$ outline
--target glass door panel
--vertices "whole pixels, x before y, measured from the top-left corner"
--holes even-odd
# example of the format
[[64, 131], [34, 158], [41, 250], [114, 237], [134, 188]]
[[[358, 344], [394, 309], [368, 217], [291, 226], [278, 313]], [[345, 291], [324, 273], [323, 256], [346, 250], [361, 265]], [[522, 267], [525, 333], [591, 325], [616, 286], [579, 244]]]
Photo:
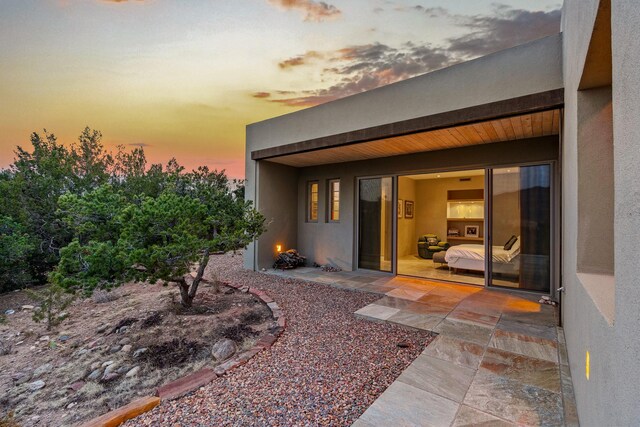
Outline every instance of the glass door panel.
[[551, 165], [543, 165], [527, 166], [493, 169], [492, 179], [491, 227], [492, 231], [491, 248], [491, 276], [488, 281], [491, 285], [546, 292], [550, 291], [551, 270]]
[[393, 235], [392, 231], [394, 210], [392, 209], [393, 197], [393, 180], [391, 177], [359, 179], [359, 201], [358, 268], [386, 271], [392, 271], [392, 259]]

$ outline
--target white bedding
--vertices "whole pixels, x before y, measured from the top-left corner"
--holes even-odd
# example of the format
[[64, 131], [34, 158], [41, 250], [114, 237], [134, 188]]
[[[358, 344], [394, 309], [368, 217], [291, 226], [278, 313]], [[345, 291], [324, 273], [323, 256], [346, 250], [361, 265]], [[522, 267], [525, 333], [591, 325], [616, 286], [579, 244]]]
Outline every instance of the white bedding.
[[[484, 245], [470, 244], [463, 244], [450, 247], [445, 254], [445, 261], [448, 263], [454, 263], [461, 259], [479, 261], [484, 261], [485, 257], [485, 250]], [[501, 246], [493, 246], [492, 251], [492, 261], [495, 263], [500, 263], [507, 264], [512, 262], [520, 253], [520, 239], [519, 237], [511, 249], [507, 251]]]

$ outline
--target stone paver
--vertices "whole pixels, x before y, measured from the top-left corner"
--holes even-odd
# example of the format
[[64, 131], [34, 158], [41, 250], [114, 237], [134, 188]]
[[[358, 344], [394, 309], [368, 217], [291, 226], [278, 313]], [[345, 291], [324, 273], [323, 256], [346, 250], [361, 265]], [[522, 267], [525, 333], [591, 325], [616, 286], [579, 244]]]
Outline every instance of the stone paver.
[[404, 277], [394, 277], [386, 273], [362, 272], [318, 273], [317, 268], [276, 274], [292, 275], [298, 279], [318, 281], [351, 290], [378, 293], [382, 298], [354, 313], [370, 320], [391, 322], [414, 328], [433, 331], [440, 334], [353, 425], [359, 427], [387, 425], [402, 426], [452, 426], [579, 425], [562, 328], [557, 327], [557, 313], [554, 307], [538, 304], [536, 295], [511, 293], [490, 289]]

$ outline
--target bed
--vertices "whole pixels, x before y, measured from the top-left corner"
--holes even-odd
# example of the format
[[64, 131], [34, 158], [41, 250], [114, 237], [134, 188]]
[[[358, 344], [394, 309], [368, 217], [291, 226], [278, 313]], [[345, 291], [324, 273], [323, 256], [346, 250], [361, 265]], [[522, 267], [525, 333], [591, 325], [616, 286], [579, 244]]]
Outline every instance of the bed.
[[[463, 244], [450, 247], [445, 254], [445, 260], [450, 268], [479, 271], [483, 272], [485, 269], [485, 249], [484, 245], [470, 244]], [[520, 238], [518, 238], [510, 250], [506, 250], [501, 246], [493, 246], [492, 255], [492, 272], [512, 275], [519, 275], [519, 270]]]

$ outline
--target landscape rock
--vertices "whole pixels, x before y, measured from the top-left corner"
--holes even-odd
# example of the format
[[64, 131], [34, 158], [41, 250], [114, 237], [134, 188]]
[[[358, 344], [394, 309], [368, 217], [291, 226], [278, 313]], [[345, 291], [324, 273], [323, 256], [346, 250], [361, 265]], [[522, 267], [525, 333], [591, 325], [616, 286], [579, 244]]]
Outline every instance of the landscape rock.
[[101, 366], [103, 367], [103, 368], [113, 364], [114, 362], [113, 360], [110, 360], [103, 362]]
[[112, 381], [116, 379], [121, 375], [116, 372], [110, 372], [110, 373], [103, 375], [102, 380], [103, 382], [107, 382]]
[[40, 341], [50, 341], [50, 336], [47, 335], [47, 336], [40, 337], [39, 340]]
[[45, 382], [41, 380], [38, 380], [28, 384], [28, 389], [31, 391], [35, 391], [44, 388], [46, 384]]
[[234, 341], [225, 338], [218, 341], [214, 344], [211, 350], [212, 356], [218, 361], [223, 361], [234, 355], [237, 351], [237, 347]]
[[83, 355], [91, 351], [85, 348], [82, 348], [74, 352], [74, 356], [78, 357]]
[[15, 313], [15, 310], [11, 309], [8, 309], [5, 311], [5, 315], [11, 315]]
[[132, 346], [128, 344], [121, 347], [120, 351], [124, 353], [129, 353], [131, 351], [132, 347]]
[[118, 367], [118, 365], [114, 363], [115, 364], [111, 364], [106, 367], [103, 376], [103, 378], [110, 374], [111, 373], [115, 373], [115, 372]]
[[53, 371], [53, 366], [49, 363], [47, 363], [42, 365], [35, 369], [33, 373], [33, 378], [37, 378], [41, 376], [42, 375], [47, 374]]
[[21, 309], [24, 310], [34, 310], [35, 307], [32, 305], [22, 305]]
[[135, 358], [137, 358], [144, 353], [148, 351], [148, 348], [144, 347], [142, 348], [140, 348], [134, 351], [133, 356]]
[[85, 382], [83, 381], [78, 381], [74, 383], [69, 385], [67, 388], [75, 392], [76, 392], [83, 388], [85, 384]]
[[109, 348], [109, 353], [115, 353], [121, 350], [122, 347], [119, 345], [114, 345]]
[[12, 344], [6, 340], [0, 340], [0, 356], [2, 356], [10, 354], [12, 350]]
[[16, 385], [19, 385], [24, 383], [30, 380], [31, 378], [31, 374], [27, 372], [21, 372], [14, 376], [13, 375], [13, 379]]
[[101, 367], [102, 364], [99, 362], [95, 362], [90, 365], [90, 368], [92, 371]]
[[100, 369], [96, 369], [92, 371], [87, 377], [88, 380], [95, 380], [99, 379], [102, 373], [102, 370]]
[[117, 369], [117, 373], [122, 375], [129, 371], [131, 368], [131, 366], [129, 365], [124, 365]]
[[109, 324], [107, 323], [104, 324], [99, 326], [96, 331], [98, 333], [103, 333], [109, 328]]
[[126, 373], [125, 377], [129, 378], [132, 377], [136, 376], [140, 372], [140, 368], [139, 366], [135, 366], [135, 367], [131, 369]]

